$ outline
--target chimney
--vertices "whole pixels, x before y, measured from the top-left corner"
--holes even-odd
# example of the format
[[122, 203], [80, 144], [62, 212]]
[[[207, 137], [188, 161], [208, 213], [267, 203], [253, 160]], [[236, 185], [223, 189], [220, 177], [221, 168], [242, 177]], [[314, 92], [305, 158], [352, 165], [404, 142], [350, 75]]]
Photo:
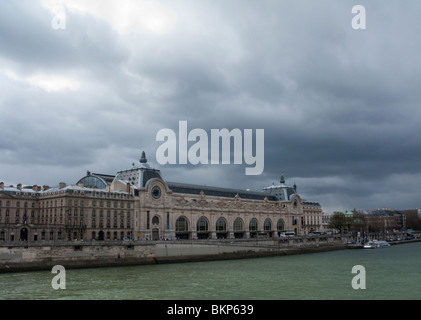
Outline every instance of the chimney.
[[43, 191], [46, 191], [50, 189], [51, 188], [47, 185], [44, 185], [43, 187]]
[[37, 185], [33, 185], [32, 189], [33, 191], [37, 191], [38, 187]]
[[20, 182], [17, 186], [18, 191], [19, 190], [22, 190], [22, 185]]
[[4, 182], [0, 182], [0, 189], [4, 189]]
[[126, 192], [129, 193], [130, 193], [130, 183], [127, 183], [126, 186]]
[[60, 182], [59, 185], [59, 189], [62, 189], [66, 187], [66, 183], [64, 182]]

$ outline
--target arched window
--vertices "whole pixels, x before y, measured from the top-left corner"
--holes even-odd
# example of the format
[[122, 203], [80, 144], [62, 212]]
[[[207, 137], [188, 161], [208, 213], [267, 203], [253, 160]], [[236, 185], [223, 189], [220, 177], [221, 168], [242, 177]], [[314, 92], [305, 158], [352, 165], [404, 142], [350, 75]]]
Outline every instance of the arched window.
[[257, 231], [258, 229], [258, 222], [256, 218], [252, 218], [250, 221], [249, 226], [249, 231]]
[[183, 232], [188, 231], [188, 224], [187, 220], [183, 217], [179, 217], [176, 221], [176, 227], [175, 225], [176, 232]]
[[101, 189], [105, 189], [106, 187], [106, 182], [102, 179], [96, 176], [92, 175], [88, 176], [87, 176], [79, 180], [77, 184], [82, 183], [84, 187], [88, 188]]
[[272, 229], [271, 225], [272, 225], [271, 221], [268, 217], [264, 222], [264, 231], [270, 231]]
[[241, 231], [245, 230], [244, 229], [243, 227], [244, 223], [243, 225], [243, 220], [240, 218], [236, 218], [234, 222], [234, 232]]
[[158, 216], [154, 216], [152, 219], [152, 224], [154, 225], [158, 225], [159, 223], [159, 217]]
[[208, 231], [208, 221], [205, 217], [201, 217], [201, 219], [200, 217], [197, 223], [197, 231]]
[[216, 229], [217, 233], [219, 231], [226, 231], [226, 220], [222, 217], [218, 219], [216, 223]]

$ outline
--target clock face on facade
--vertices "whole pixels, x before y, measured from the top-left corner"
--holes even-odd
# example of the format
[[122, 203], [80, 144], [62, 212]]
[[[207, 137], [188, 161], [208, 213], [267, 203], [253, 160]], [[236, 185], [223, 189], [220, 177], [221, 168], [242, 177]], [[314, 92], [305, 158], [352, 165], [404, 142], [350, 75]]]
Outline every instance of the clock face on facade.
[[155, 199], [159, 199], [161, 196], [161, 191], [160, 187], [156, 186], [155, 185], [152, 189], [151, 193], [153, 198]]

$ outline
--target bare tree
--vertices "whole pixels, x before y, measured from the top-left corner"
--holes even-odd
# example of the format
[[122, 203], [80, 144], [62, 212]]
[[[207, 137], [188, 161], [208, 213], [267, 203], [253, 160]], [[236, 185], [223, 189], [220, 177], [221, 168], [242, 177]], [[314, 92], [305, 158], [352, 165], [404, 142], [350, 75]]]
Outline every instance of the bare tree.
[[329, 228], [338, 230], [340, 234], [341, 233], [342, 233], [344, 229], [348, 224], [348, 219], [343, 212], [334, 212], [330, 219], [328, 226]]

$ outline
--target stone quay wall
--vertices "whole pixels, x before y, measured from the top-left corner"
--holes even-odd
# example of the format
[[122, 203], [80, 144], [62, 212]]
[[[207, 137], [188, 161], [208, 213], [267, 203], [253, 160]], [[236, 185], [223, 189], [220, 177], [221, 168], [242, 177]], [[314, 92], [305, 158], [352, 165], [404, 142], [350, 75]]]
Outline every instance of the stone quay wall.
[[331, 250], [344, 249], [349, 240], [347, 236], [329, 236], [327, 237], [313, 237], [270, 239], [218, 240], [153, 241], [94, 241], [32, 242], [17, 242], [0, 244], [0, 272], [14, 272], [40, 270], [50, 270], [56, 265], [61, 265], [66, 268], [81, 268], [136, 265], [214, 260], [247, 258], [316, 252]]

